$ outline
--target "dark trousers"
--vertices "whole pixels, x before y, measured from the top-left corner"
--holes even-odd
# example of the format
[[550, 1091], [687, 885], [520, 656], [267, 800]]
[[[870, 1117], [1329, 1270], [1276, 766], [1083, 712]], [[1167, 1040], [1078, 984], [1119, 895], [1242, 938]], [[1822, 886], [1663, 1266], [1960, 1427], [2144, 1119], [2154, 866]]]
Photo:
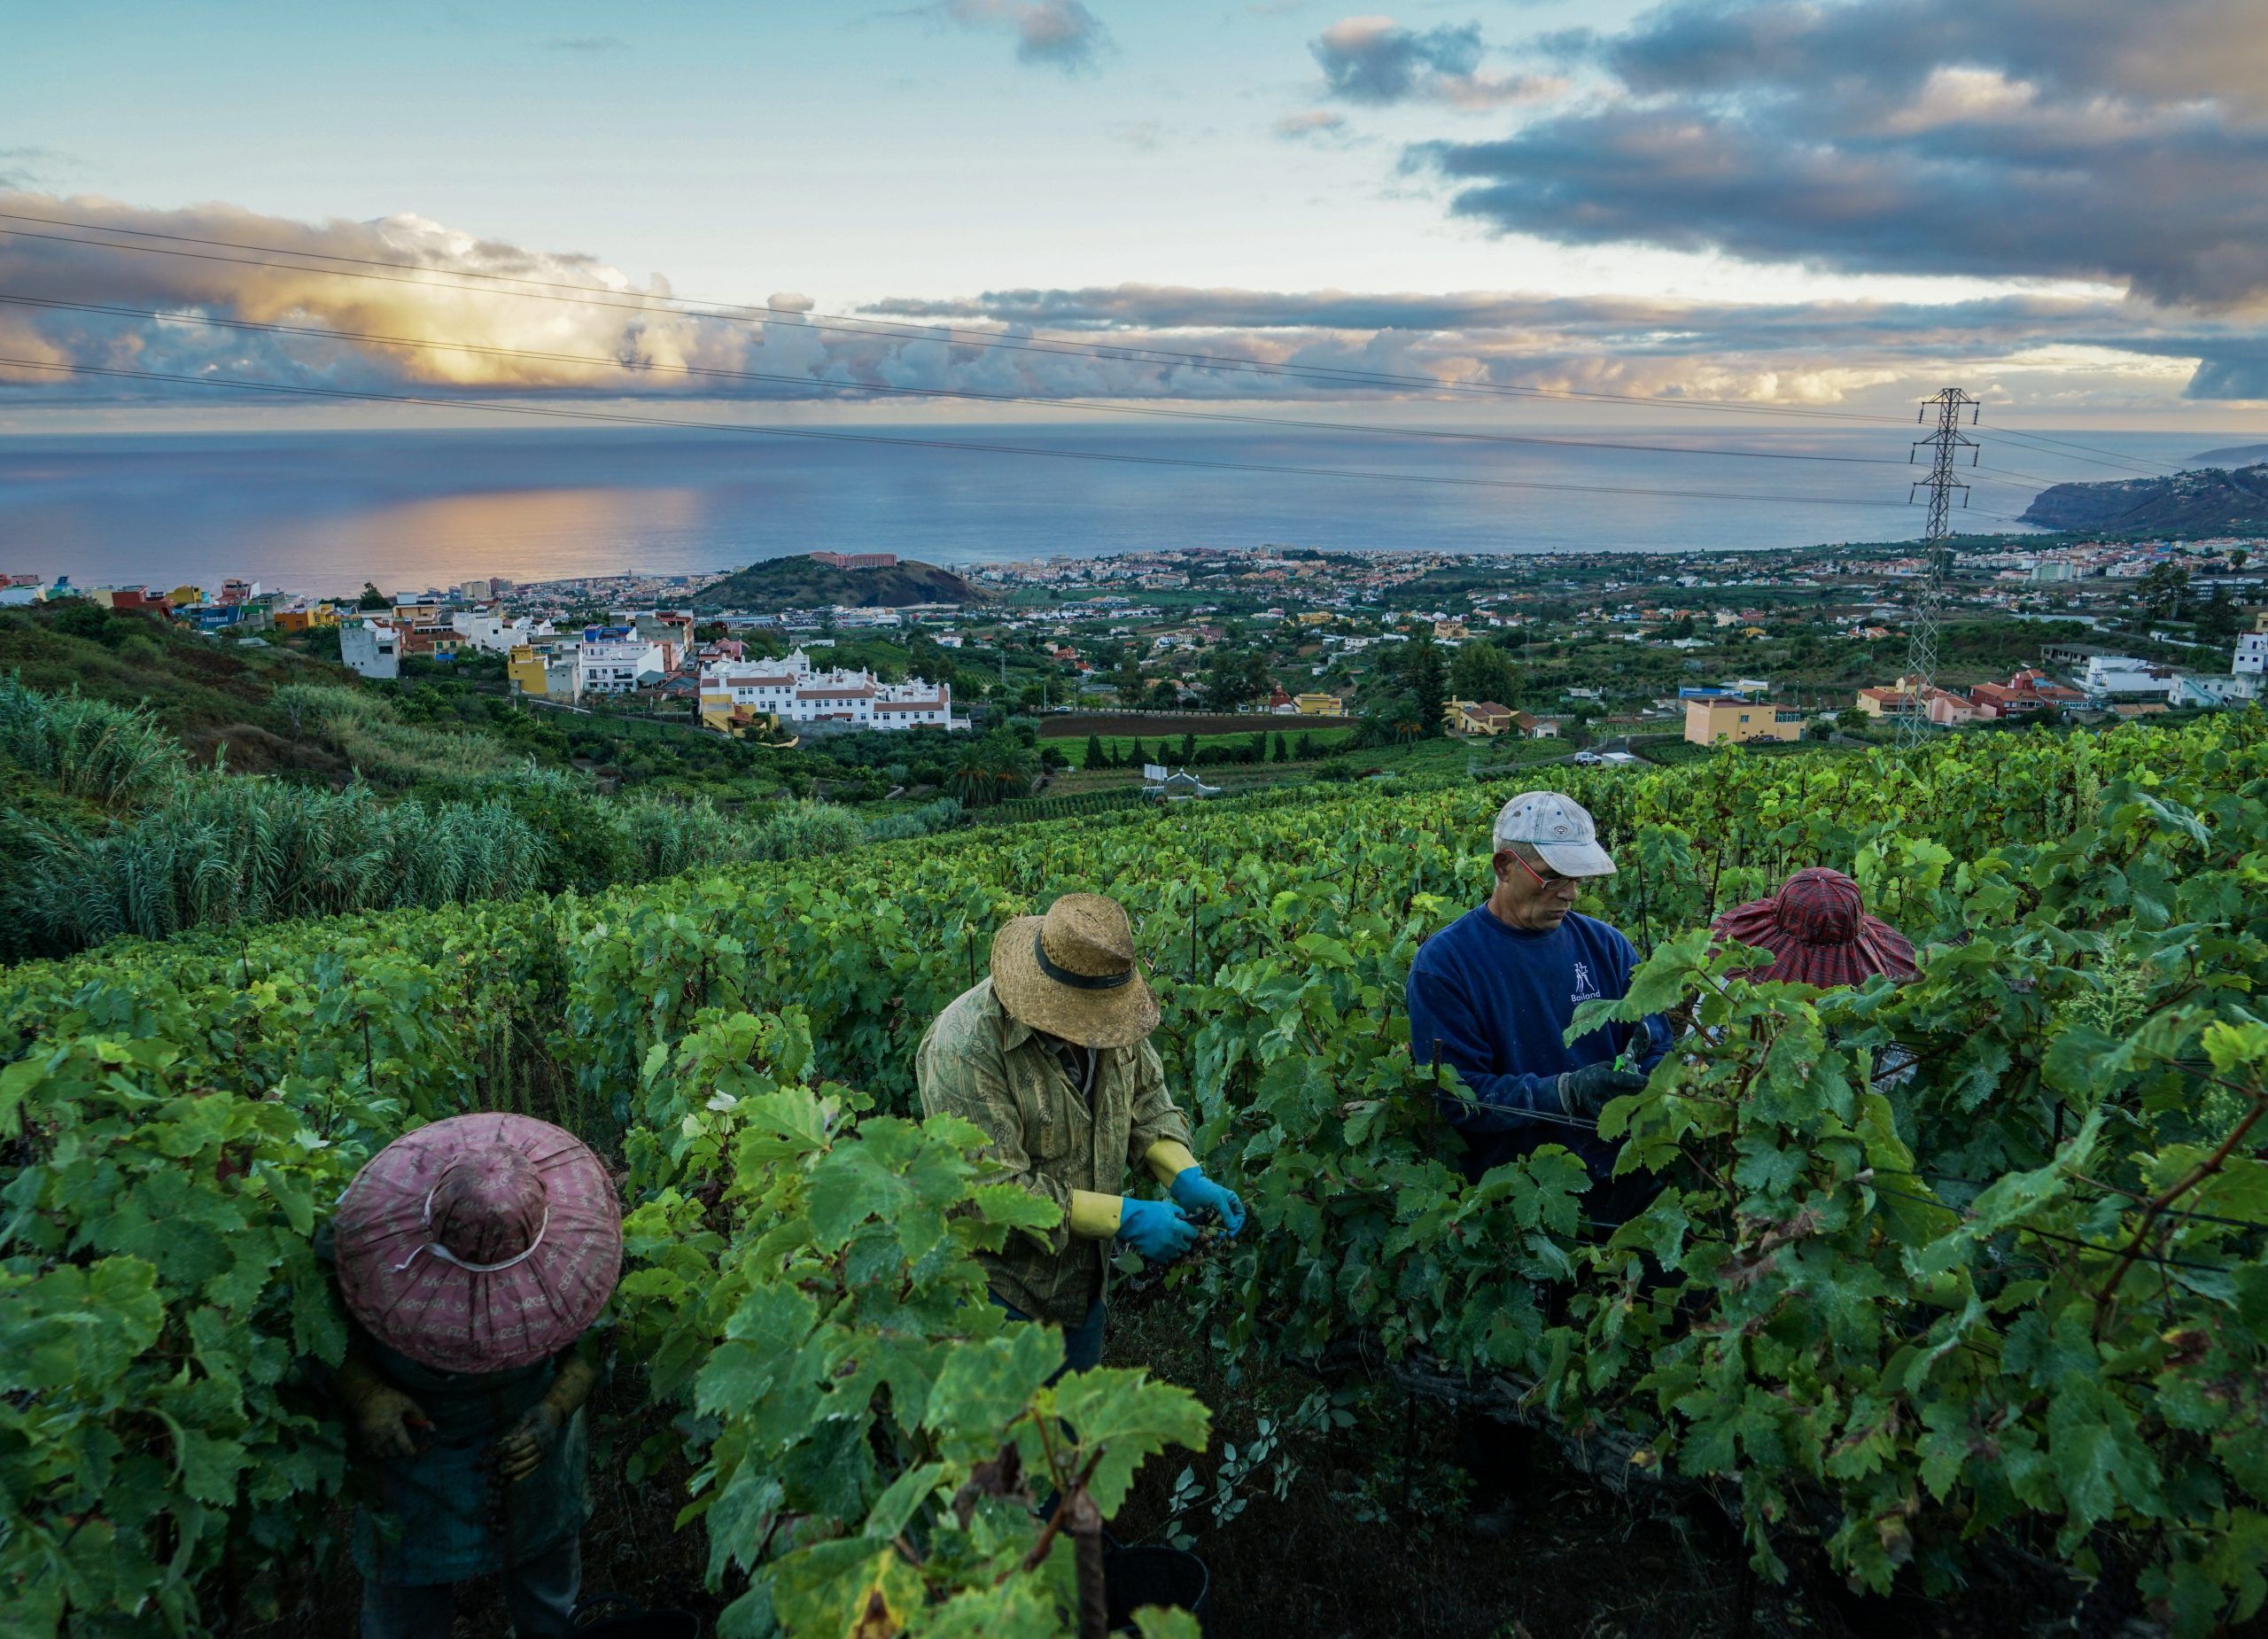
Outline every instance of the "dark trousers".
[[[570, 1535], [550, 1550], [504, 1570], [501, 1579], [508, 1609], [517, 1639], [558, 1639], [571, 1633], [571, 1617], [579, 1582], [579, 1535]], [[443, 1639], [451, 1630], [455, 1592], [452, 1584], [392, 1586], [365, 1581], [361, 1619], [361, 1639]]]
[[[1104, 1301], [1098, 1297], [1091, 1304], [1084, 1320], [1077, 1326], [1064, 1329], [1065, 1364], [1054, 1376], [1059, 1379], [1065, 1371], [1084, 1371], [1099, 1364], [1102, 1356], [1106, 1311]], [[1033, 1318], [993, 1295], [991, 1301], [1012, 1319], [1028, 1322]]]

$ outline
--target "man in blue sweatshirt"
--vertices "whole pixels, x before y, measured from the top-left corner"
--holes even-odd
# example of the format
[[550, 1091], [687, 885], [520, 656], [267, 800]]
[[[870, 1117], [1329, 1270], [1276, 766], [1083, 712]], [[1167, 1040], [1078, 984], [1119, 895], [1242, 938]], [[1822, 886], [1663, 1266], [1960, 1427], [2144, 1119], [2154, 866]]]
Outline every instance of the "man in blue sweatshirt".
[[1600, 1221], [1619, 1221], [1642, 1208], [1645, 1186], [1636, 1178], [1610, 1185], [1617, 1146], [1597, 1138], [1596, 1118], [1612, 1099], [1640, 1090], [1671, 1043], [1670, 1028], [1657, 1015], [1635, 1024], [1609, 1024], [1566, 1044], [1563, 1035], [1581, 1002], [1625, 995], [1638, 956], [1622, 932], [1572, 909], [1581, 881], [1616, 871], [1587, 811], [1560, 792], [1531, 791], [1514, 797], [1497, 813], [1493, 828], [1495, 886], [1487, 901], [1425, 942], [1406, 984], [1413, 1054], [1421, 1070], [1439, 1064], [1456, 1070], [1462, 1089], [1445, 1088], [1438, 1099], [1445, 1119], [1464, 1141], [1464, 1168], [1470, 1178], [1546, 1143], [1562, 1144], [1582, 1159], [1596, 1182], [1588, 1209]]

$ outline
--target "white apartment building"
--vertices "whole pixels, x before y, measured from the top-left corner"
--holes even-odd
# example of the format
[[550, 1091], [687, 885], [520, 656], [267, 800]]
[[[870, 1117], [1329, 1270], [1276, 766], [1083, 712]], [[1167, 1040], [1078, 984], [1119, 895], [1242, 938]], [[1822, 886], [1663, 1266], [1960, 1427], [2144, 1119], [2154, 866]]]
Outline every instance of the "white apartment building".
[[483, 652], [508, 654], [512, 648], [555, 634], [550, 620], [532, 621], [525, 616], [509, 620], [490, 610], [455, 610], [450, 616], [450, 625], [473, 648]]
[[341, 662], [364, 678], [384, 680], [398, 680], [400, 672], [400, 645], [398, 629], [384, 623], [349, 618], [340, 624]]
[[2211, 674], [2184, 674], [2174, 677], [2170, 682], [2167, 697], [2171, 706], [2217, 706], [2253, 700], [2258, 696], [2263, 678], [2256, 674], [2234, 673], [2225, 676]]
[[2123, 695], [2164, 695], [2171, 676], [2171, 671], [2127, 656], [2097, 654], [2088, 656], [2078, 684], [2087, 695], [2097, 698]]
[[2256, 632], [2240, 635], [2232, 660], [2232, 675], [2262, 676], [2268, 673], [2268, 633]]
[[703, 715], [744, 707], [774, 715], [783, 723], [842, 722], [860, 728], [889, 730], [928, 726], [953, 731], [967, 727], [967, 719], [955, 719], [951, 714], [949, 686], [913, 677], [900, 684], [883, 683], [866, 670], [813, 670], [806, 652], [799, 648], [781, 659], [717, 663], [703, 670], [700, 687]]
[[663, 674], [668, 669], [664, 644], [639, 637], [631, 627], [586, 627], [576, 653], [576, 695], [627, 694], [634, 690], [642, 674]]

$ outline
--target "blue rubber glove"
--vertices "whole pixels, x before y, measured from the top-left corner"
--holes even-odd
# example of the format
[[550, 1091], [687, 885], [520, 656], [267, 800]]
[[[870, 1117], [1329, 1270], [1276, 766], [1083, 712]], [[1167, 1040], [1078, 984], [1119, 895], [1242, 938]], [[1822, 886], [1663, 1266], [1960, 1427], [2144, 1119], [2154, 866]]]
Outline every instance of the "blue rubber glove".
[[1119, 1239], [1151, 1262], [1168, 1262], [1186, 1253], [1196, 1242], [1198, 1231], [1177, 1205], [1127, 1196], [1123, 1200]]
[[1228, 1237], [1233, 1239], [1244, 1225], [1247, 1213], [1239, 1196], [1206, 1177], [1200, 1167], [1189, 1167], [1177, 1173], [1169, 1187], [1172, 1200], [1189, 1212], [1209, 1208], [1217, 1214]]

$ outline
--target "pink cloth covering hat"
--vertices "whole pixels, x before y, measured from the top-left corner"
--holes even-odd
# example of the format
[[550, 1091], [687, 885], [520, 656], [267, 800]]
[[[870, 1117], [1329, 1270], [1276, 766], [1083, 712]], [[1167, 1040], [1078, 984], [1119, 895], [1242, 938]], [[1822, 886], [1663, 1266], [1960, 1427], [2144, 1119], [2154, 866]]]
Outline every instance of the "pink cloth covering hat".
[[343, 1195], [333, 1226], [338, 1277], [349, 1311], [379, 1342], [437, 1371], [480, 1374], [525, 1367], [569, 1346], [594, 1321], [618, 1281], [621, 1258], [620, 1209], [612, 1180], [593, 1152], [565, 1130], [528, 1116], [478, 1113], [446, 1119], [401, 1137], [367, 1163]]
[[1775, 959], [1744, 975], [1751, 979], [1802, 983], [1822, 988], [1860, 985], [1875, 974], [1884, 974], [1899, 983], [1915, 978], [1917, 971], [1910, 942], [1894, 928], [1865, 911], [1860, 889], [1850, 876], [1829, 867], [1811, 867], [1791, 874], [1776, 895], [1741, 905], [1721, 914], [1712, 926], [1722, 938], [1768, 951]]

